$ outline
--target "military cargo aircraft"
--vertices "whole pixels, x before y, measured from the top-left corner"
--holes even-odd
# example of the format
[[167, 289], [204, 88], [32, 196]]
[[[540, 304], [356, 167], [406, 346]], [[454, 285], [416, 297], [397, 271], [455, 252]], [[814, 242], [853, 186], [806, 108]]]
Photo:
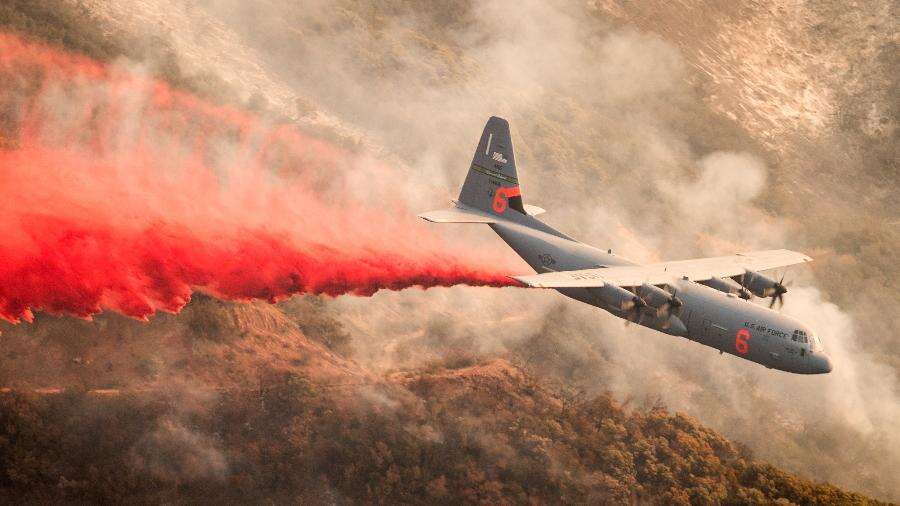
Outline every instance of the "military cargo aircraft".
[[[759, 272], [812, 261], [807, 255], [787, 250], [758, 251], [725, 256], [637, 265], [613, 254], [580, 242], [556, 230], [535, 217], [543, 212], [541, 208], [524, 204], [519, 184], [508, 121], [493, 116], [487, 122], [459, 196], [451, 208], [423, 213], [419, 217], [435, 223], [479, 223], [488, 225], [538, 273], [533, 275], [514, 276], [517, 281], [532, 287], [555, 289], [564, 295], [605, 310], [620, 318], [668, 334], [683, 337], [767, 367], [800, 374], [830, 373], [832, 365], [819, 340], [808, 326], [771, 308], [777, 302], [781, 305], [787, 289], [783, 283], [767, 277]], [[750, 301], [753, 296], [772, 298], [768, 308]]]

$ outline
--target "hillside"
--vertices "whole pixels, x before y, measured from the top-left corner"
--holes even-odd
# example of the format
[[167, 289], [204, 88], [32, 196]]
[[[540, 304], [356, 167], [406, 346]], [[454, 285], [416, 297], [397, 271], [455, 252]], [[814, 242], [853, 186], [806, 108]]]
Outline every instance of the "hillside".
[[[889, 2], [871, 2], [855, 11], [836, 2], [796, 3], [592, 2], [560, 6], [525, 1], [513, 12], [496, 2], [341, 2], [128, 0], [14, 0], [0, 5], [0, 28], [107, 61], [135, 67], [193, 93], [253, 111], [275, 124], [285, 121], [352, 152], [366, 153], [397, 168], [396, 179], [379, 180], [366, 171], [330, 174], [321, 184], [344, 188], [359, 202], [377, 207], [392, 199], [425, 211], [454, 196], [484, 117], [494, 113], [510, 118], [527, 201], [549, 209], [546, 220], [574, 235], [640, 261], [784, 246], [807, 251], [817, 259], [811, 272], [788, 273], [795, 283], [784, 311], [816, 324], [838, 366], [828, 378], [808, 380], [749, 366], [687, 342], [631, 328], [597, 311], [543, 293], [467, 288], [381, 293], [372, 298], [295, 298], [277, 305], [226, 303], [199, 295], [178, 315], [161, 314], [144, 323], [107, 313], [90, 322], [39, 314], [33, 324], [0, 325], [0, 493], [5, 501], [202, 502], [549, 502], [766, 503], [870, 503], [847, 489], [885, 500], [900, 499], [897, 359], [891, 335], [898, 318], [897, 264], [896, 143], [896, 29]], [[506, 253], [488, 231], [454, 228], [446, 233], [490, 256]]]
[[[341, 358], [300, 332], [288, 313], [308, 311], [309, 300], [292, 300], [286, 313], [273, 306], [226, 304], [200, 297], [178, 316], [157, 318], [148, 324], [107, 316], [94, 323], [42, 318], [30, 327], [3, 328], [6, 351], [0, 359], [6, 387], [0, 397], [0, 495], [17, 502], [195, 502], [300, 501], [308, 504], [458, 502], [522, 503], [529, 502], [650, 502], [663, 504], [756, 503], [787, 499], [795, 503], [868, 503], [865, 497], [803, 480], [754, 459], [749, 452], [681, 413], [670, 414], [661, 406], [625, 409], [608, 395], [586, 396], [546, 385], [504, 359], [449, 369], [443, 366], [399, 372], [380, 378]], [[304, 322], [318, 339], [326, 339], [341, 331], [322, 316]], [[42, 364], [40, 371], [29, 370], [24, 364]]]
[[[38, 387], [43, 389], [74, 388], [84, 391], [138, 391], [164, 389], [171, 383], [203, 386], [224, 390], [245, 388], [254, 382], [261, 370], [292, 371], [301, 366], [311, 380], [335, 384], [373, 381], [373, 376], [355, 364], [330, 351], [322, 342], [334, 335], [321, 317], [310, 308], [302, 309], [304, 317], [300, 323], [271, 305], [259, 302], [242, 305], [227, 304], [198, 294], [190, 306], [177, 315], [159, 315], [146, 324], [113, 314], [99, 316], [91, 322], [40, 316], [32, 325], [3, 328], [4, 355], [0, 369], [0, 385], [15, 390]], [[321, 340], [311, 342], [300, 329], [301, 324]], [[312, 304], [298, 301], [293, 306]]]

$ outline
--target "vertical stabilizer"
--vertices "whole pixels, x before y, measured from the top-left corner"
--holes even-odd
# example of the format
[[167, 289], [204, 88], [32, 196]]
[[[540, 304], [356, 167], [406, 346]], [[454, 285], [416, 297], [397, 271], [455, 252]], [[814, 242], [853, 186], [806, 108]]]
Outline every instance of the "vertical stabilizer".
[[484, 129], [459, 197], [459, 202], [485, 212], [497, 215], [513, 212], [526, 214], [519, 185], [509, 126], [507, 120], [497, 117], [490, 117]]

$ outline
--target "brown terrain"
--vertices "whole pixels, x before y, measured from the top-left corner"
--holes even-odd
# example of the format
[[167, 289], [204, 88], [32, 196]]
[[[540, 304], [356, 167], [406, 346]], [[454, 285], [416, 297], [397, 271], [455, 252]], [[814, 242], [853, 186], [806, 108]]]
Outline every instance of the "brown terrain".
[[262, 304], [228, 304], [201, 297], [177, 316], [159, 316], [148, 325], [112, 315], [89, 322], [40, 317], [32, 326], [4, 327], [3, 392], [0, 397], [2, 489], [6, 499], [18, 502], [138, 500], [142, 502], [295, 501], [316, 503], [371, 502], [568, 502], [753, 503], [775, 501], [868, 503], [867, 498], [803, 480], [754, 459], [746, 448], [731, 442], [683, 414], [671, 414], [660, 406], [628, 410], [607, 395], [592, 396], [544, 383], [503, 358], [470, 365], [459, 361], [376, 376], [321, 344], [340, 339], [341, 328], [323, 315], [303, 320], [313, 340], [301, 331], [294, 317], [322, 307], [313, 299], [294, 299], [285, 308]]

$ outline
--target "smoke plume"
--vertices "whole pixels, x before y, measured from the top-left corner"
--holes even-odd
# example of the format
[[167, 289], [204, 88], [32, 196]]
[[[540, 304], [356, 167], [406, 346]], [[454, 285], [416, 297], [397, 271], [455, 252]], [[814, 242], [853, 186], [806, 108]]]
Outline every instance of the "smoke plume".
[[194, 289], [229, 300], [278, 300], [296, 293], [373, 295], [377, 290], [457, 285], [511, 286], [503, 267], [443, 241], [387, 195], [378, 209], [358, 203], [345, 179], [329, 176], [340, 169], [363, 181], [375, 173], [382, 180], [397, 176], [387, 167], [312, 139], [292, 127], [274, 125], [239, 110], [215, 106], [120, 66], [109, 66], [0, 34], [0, 109], [11, 122], [0, 129], [0, 223], [4, 236], [0, 249], [0, 318], [15, 322], [32, 319], [32, 309], [87, 317], [108, 308], [141, 319], [159, 310], [177, 312], [188, 302]]

